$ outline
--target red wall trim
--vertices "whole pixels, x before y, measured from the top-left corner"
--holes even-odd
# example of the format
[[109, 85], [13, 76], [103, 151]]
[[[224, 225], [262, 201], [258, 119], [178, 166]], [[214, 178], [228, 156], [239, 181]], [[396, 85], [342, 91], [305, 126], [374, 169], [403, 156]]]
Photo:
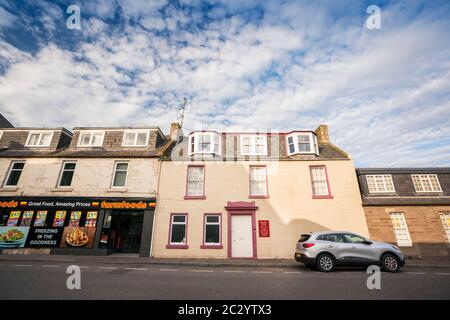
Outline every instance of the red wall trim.
[[[184, 200], [201, 200], [206, 199], [205, 191], [206, 189], [206, 166], [203, 164], [192, 164], [194, 165], [189, 165], [187, 166], [186, 177], [186, 184]], [[202, 167], [204, 168], [203, 173], [204, 173], [203, 180], [203, 195], [199, 196], [191, 196], [187, 194], [188, 192], [188, 182], [189, 168], [192, 167]]]
[[[311, 183], [312, 191], [312, 198], [315, 199], [333, 199], [333, 197], [331, 193], [331, 190], [328, 175], [326, 165], [310, 165], [309, 167]], [[314, 192], [314, 186], [313, 182], [312, 169], [315, 168], [320, 168], [324, 168], [326, 179], [327, 186], [328, 190], [328, 195], [315, 195]]]
[[[170, 214], [169, 227], [168, 238], [168, 242], [166, 246], [166, 249], [187, 249], [189, 248], [188, 241], [188, 224], [189, 220], [188, 217], [188, 213], [172, 213]], [[184, 244], [171, 244], [171, 240], [172, 226], [172, 217], [175, 215], [182, 215], [186, 216], [186, 232], [185, 230], [186, 236], [186, 240]]]

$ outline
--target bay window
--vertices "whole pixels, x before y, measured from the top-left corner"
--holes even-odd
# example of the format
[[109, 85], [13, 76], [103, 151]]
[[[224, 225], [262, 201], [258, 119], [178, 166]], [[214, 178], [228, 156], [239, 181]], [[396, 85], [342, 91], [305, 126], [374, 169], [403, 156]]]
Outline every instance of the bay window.
[[221, 143], [221, 135], [216, 132], [196, 132], [192, 133], [189, 137], [189, 155], [199, 154], [203, 154], [220, 155], [221, 153], [220, 149]]
[[314, 154], [319, 155], [318, 143], [315, 133], [311, 132], [292, 132], [286, 136], [286, 141], [287, 145], [288, 155], [299, 154]]

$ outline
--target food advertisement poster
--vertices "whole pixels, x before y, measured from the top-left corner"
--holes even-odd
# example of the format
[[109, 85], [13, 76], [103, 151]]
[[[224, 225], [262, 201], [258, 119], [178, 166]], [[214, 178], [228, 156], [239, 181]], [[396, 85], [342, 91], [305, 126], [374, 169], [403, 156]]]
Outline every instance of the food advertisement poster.
[[22, 217], [20, 224], [20, 226], [29, 226], [31, 225], [31, 221], [33, 217], [34, 211], [24, 211]]
[[47, 211], [37, 211], [36, 218], [34, 223], [34, 227], [41, 227], [45, 226], [46, 219], [47, 215]]
[[20, 248], [24, 247], [30, 227], [0, 227], [0, 248]]
[[20, 217], [21, 211], [11, 211], [10, 214], [7, 224], [8, 227], [15, 226], [16, 226]]
[[72, 211], [70, 216], [69, 227], [78, 227], [79, 225], [80, 220], [81, 216], [81, 211]]
[[96, 228], [86, 227], [65, 227], [64, 232], [61, 243], [61, 248], [71, 247], [75, 248], [77, 247], [88, 248], [92, 248], [95, 236], [95, 232]]
[[97, 213], [97, 211], [88, 211], [87, 213], [85, 227], [96, 227]]
[[30, 229], [30, 230], [26, 244], [27, 247], [44, 248], [58, 247], [60, 243], [62, 234], [65, 228], [52, 228], [38, 227], [34, 227]]
[[53, 225], [53, 227], [63, 227], [66, 215], [66, 211], [56, 211], [54, 220]]

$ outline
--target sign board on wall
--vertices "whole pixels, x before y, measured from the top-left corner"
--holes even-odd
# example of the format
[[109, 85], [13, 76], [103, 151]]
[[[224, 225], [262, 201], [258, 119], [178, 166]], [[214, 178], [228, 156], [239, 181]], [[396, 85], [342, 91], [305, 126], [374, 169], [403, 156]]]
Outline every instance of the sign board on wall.
[[259, 233], [259, 237], [270, 237], [270, 227], [269, 220], [260, 220], [258, 221]]

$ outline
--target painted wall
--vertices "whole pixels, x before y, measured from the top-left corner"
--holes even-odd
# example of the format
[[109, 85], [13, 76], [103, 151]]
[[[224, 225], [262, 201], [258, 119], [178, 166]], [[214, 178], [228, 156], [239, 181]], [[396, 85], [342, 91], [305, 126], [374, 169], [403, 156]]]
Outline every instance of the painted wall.
[[[17, 190], [5, 188], [0, 188], [0, 196], [64, 196], [68, 197], [75, 196], [109, 197], [152, 197], [156, 196], [159, 165], [158, 159], [149, 158], [143, 159], [124, 159], [129, 162], [127, 185], [123, 190], [112, 189], [111, 187], [115, 161], [120, 159], [106, 159], [102, 158], [90, 159], [86, 158], [78, 159], [70, 191], [64, 191], [60, 188], [56, 188], [63, 161], [72, 159], [44, 158], [28, 158], [18, 184]], [[9, 168], [12, 159], [1, 158], [0, 161], [0, 180], [3, 186], [7, 172]]]
[[[296, 243], [301, 233], [324, 230], [345, 230], [355, 232], [365, 236], [369, 235], [365, 219], [353, 162], [349, 160], [331, 160], [327, 161], [267, 161], [234, 163], [230, 162], [189, 162], [189, 164], [205, 164], [205, 200], [184, 200], [186, 184], [187, 162], [162, 161], [159, 195], [155, 221], [155, 235], [152, 256], [157, 257], [227, 258], [228, 240], [228, 229], [226, 205], [228, 201], [254, 201], [259, 208], [256, 212], [256, 223], [260, 220], [270, 220], [270, 238], [260, 238], [257, 231], [257, 258], [293, 258]], [[222, 237], [223, 249], [201, 249], [203, 233], [203, 213], [222, 213]], [[188, 249], [167, 249], [171, 213], [188, 213], [188, 232], [187, 239]], [[268, 179], [269, 199], [249, 199], [249, 168], [250, 164], [267, 165]], [[333, 199], [313, 199], [309, 165], [326, 165]]]

